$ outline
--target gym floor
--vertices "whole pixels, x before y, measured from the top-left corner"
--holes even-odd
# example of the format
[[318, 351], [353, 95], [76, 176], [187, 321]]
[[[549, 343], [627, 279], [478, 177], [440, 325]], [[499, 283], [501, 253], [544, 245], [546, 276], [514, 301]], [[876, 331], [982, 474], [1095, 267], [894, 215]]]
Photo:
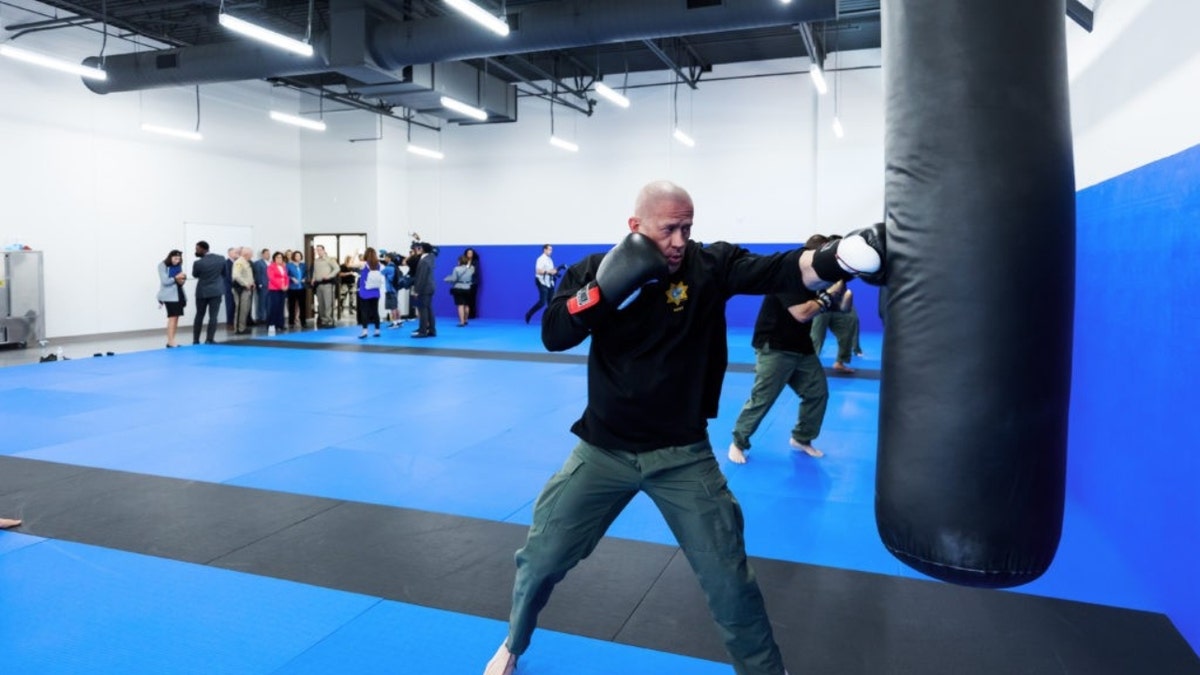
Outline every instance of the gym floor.
[[[134, 673], [478, 673], [504, 636], [515, 550], [523, 540], [535, 496], [575, 443], [568, 429], [585, 404], [586, 344], [565, 354], [546, 354], [535, 329], [518, 322], [478, 321], [463, 329], [444, 319], [435, 340], [412, 340], [410, 325], [359, 341], [356, 326], [166, 350], [160, 331], [62, 341], [67, 360], [38, 364], [39, 348], [1, 352], [0, 417], [0, 516], [25, 519], [21, 528], [0, 532], [0, 673], [109, 672]], [[786, 391], [757, 432], [750, 463], [739, 467], [724, 460], [730, 429], [754, 379], [748, 330], [730, 329], [730, 362], [718, 417], [709, 424], [715, 451], [745, 512], [747, 542], [787, 664], [793, 673], [1200, 673], [1200, 661], [1082, 508], [1069, 498], [1063, 542], [1055, 563], [1045, 577], [1014, 592], [968, 589], [927, 581], [890, 557], [875, 533], [873, 503], [880, 335], [864, 334], [858, 374], [830, 377], [831, 400], [815, 461], [786, 444], [798, 401]], [[557, 589], [518, 673], [730, 673], [696, 583], [653, 504], [639, 496], [618, 519], [601, 545]]]

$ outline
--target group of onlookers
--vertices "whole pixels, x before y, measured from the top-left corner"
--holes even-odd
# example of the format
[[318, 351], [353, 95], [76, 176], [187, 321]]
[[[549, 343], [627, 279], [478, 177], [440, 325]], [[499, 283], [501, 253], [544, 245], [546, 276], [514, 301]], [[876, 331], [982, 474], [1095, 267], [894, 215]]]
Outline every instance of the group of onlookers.
[[[207, 345], [215, 342], [220, 305], [225, 302], [227, 329], [238, 335], [249, 334], [253, 325], [267, 326], [269, 335], [291, 328], [307, 329], [306, 294], [312, 288], [318, 328], [333, 328], [344, 311], [352, 311], [364, 337], [372, 324], [377, 336], [382, 322], [379, 305], [382, 298], [389, 325], [394, 329], [410, 318], [420, 319], [420, 326], [412, 335], [420, 338], [437, 336], [432, 304], [436, 288], [432, 275], [438, 249], [415, 236], [407, 256], [368, 248], [361, 257], [347, 256], [341, 265], [320, 245], [315, 246], [311, 267], [306, 264], [303, 252], [261, 250], [257, 259], [250, 247], [230, 247], [224, 257], [211, 251], [207, 241], [197, 242], [191, 276], [195, 278], [193, 344], [200, 344], [202, 331]], [[188, 302], [183, 286], [189, 278], [182, 268], [183, 251], [173, 250], [158, 264], [159, 288], [157, 299], [167, 312], [167, 348], [175, 348], [178, 321]], [[481, 279], [478, 256], [472, 248], [465, 249], [453, 274], [447, 278], [458, 310], [460, 327], [476, 316], [477, 289]], [[406, 299], [402, 313], [400, 298]], [[203, 324], [207, 315], [207, 332]]]
[[[335, 326], [333, 291], [337, 282], [338, 266], [321, 245], [315, 247], [315, 259], [310, 273], [302, 251], [272, 251], [263, 248], [256, 259], [250, 247], [230, 247], [224, 257], [211, 251], [208, 242], [200, 241], [195, 246], [195, 258], [190, 275], [197, 280], [193, 298], [196, 306], [193, 327], [193, 344], [199, 344], [204, 331], [206, 344], [214, 343], [222, 300], [225, 304], [227, 329], [238, 335], [249, 334], [251, 326], [266, 325], [269, 335], [285, 329], [285, 308], [287, 315], [286, 325], [298, 328], [308, 327], [305, 312], [305, 294], [311, 286], [317, 299], [317, 327], [330, 328]], [[177, 323], [188, 301], [183, 288], [189, 276], [182, 270], [182, 250], [173, 250], [158, 264], [159, 288], [157, 299], [167, 312], [167, 348], [177, 347], [176, 338]], [[203, 327], [206, 315], [208, 320], [207, 330]]]

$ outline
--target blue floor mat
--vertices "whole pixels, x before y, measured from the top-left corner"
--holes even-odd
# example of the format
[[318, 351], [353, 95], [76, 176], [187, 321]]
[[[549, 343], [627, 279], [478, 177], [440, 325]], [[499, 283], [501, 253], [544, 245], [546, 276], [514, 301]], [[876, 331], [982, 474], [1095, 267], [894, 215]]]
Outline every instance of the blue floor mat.
[[[484, 322], [460, 329], [448, 324], [435, 340], [411, 340], [406, 329], [391, 330], [367, 345], [453, 349], [497, 349], [495, 359], [312, 349], [256, 348], [216, 345], [0, 369], [0, 419], [9, 435], [0, 452], [38, 459], [527, 523], [535, 496], [575, 445], [569, 427], [586, 404], [586, 365], [506, 359], [506, 355], [544, 354], [536, 328], [510, 322]], [[915, 577], [883, 550], [874, 527], [874, 466], [880, 382], [863, 377], [829, 377], [830, 403], [818, 445], [827, 456], [815, 461], [787, 447], [799, 400], [786, 390], [754, 436], [750, 463], [739, 467], [724, 459], [731, 428], [754, 380], [750, 372], [727, 373], [719, 417], [709, 423], [714, 449], [746, 514], [748, 547], [753, 555]], [[1069, 503], [1063, 545], [1051, 572], [1022, 591], [1137, 608], [1156, 609], [1130, 567], [1083, 512]], [[668, 544], [674, 540], [651, 502], [639, 496], [615, 522], [609, 535]], [[284, 334], [280, 341], [359, 345], [354, 328]], [[730, 363], [753, 364], [748, 329], [730, 329]], [[857, 368], [879, 368], [880, 336], [862, 336], [867, 357], [853, 362]], [[825, 361], [829, 366], [832, 343], [827, 341]]]

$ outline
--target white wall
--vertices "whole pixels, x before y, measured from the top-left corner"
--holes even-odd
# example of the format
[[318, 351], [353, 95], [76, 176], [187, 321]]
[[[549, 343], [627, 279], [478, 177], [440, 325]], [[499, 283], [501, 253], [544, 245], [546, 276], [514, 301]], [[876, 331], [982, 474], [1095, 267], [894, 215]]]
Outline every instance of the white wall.
[[[369, 245], [377, 245], [379, 214], [379, 186], [376, 181], [380, 171], [379, 141], [371, 140], [378, 136], [378, 117], [363, 110], [326, 114], [327, 131], [322, 133], [302, 132], [301, 193], [303, 233], [367, 233]], [[349, 139], [368, 139], [351, 143]]]
[[1068, 51], [1071, 76], [1071, 103], [1075, 147], [1077, 187], [1084, 188], [1200, 143], [1200, 38], [1195, 34], [1200, 23], [1200, 2], [1193, 0], [1097, 0], [1094, 31], [1090, 35], [1070, 21], [1068, 28]]
[[[673, 87], [629, 87], [630, 108], [623, 110], [601, 99], [592, 117], [556, 105], [554, 115], [556, 134], [580, 145], [577, 155], [550, 146], [550, 104], [537, 98], [521, 98], [518, 123], [446, 128], [440, 141], [447, 158], [440, 162], [415, 158], [407, 161], [408, 222], [427, 239], [449, 244], [476, 245], [537, 242], [576, 243], [611, 242], [624, 231], [637, 190], [648, 181], [665, 177], [691, 190], [697, 209], [695, 237], [702, 240], [726, 239], [745, 243], [801, 241], [815, 231], [843, 231], [878, 220], [882, 211], [882, 154], [881, 73], [877, 67], [845, 71], [839, 79], [839, 108], [848, 136], [838, 141], [831, 131], [833, 95], [816, 100], [804, 59], [716, 68], [694, 92], [681, 84], [678, 91], [678, 124], [698, 142], [690, 149], [673, 140]], [[859, 63], [878, 66], [877, 50], [855, 56]], [[630, 80], [668, 82], [668, 73], [652, 73]], [[789, 72], [793, 74], [747, 79], [719, 79], [725, 77]]]
[[[138, 129], [142, 121], [193, 127], [196, 121], [193, 89], [97, 95], [86, 89], [79, 78], [0, 58], [0, 181], [3, 209], [0, 213], [0, 246], [19, 242], [44, 251], [47, 335], [54, 337], [161, 327], [165, 316], [156, 303], [156, 265], [172, 247], [190, 251], [194, 242], [184, 242], [185, 222], [253, 226], [254, 245], [284, 246], [298, 244], [300, 170], [297, 133], [265, 118], [267, 87], [262, 82], [201, 87], [201, 130], [206, 140], [196, 143], [147, 134]], [[99, 36], [83, 31], [60, 31], [21, 38], [19, 45], [79, 60], [99, 51]], [[5, 6], [0, 24], [39, 19]]]

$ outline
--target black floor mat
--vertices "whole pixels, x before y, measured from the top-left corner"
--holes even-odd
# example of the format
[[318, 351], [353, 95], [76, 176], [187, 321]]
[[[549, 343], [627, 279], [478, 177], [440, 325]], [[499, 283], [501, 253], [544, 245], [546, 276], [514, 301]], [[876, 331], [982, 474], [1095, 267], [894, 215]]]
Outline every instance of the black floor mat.
[[[496, 619], [507, 619], [514, 570], [513, 553], [524, 542], [525, 526], [436, 513], [0, 456], [0, 513], [24, 517], [23, 532], [284, 579]], [[792, 672], [844, 674], [941, 674], [1081, 673], [1088, 675], [1200, 674], [1200, 660], [1165, 615], [1000, 591], [970, 589], [933, 582], [766, 559], [753, 559], [780, 647]], [[676, 547], [608, 538], [559, 585], [539, 623], [543, 628], [719, 661], [726, 659], [693, 574]]]

